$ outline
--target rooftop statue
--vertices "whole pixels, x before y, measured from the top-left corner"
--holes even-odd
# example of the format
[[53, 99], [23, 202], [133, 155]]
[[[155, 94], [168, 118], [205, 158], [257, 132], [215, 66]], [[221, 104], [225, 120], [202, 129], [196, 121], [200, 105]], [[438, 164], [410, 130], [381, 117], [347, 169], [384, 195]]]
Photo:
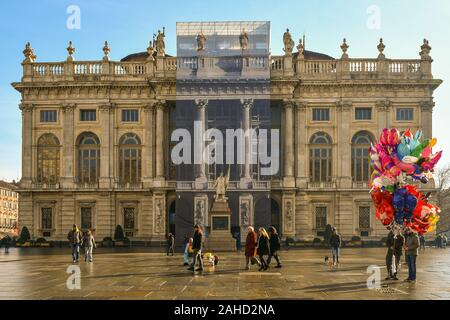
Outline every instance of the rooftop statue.
[[283, 36], [284, 50], [285, 54], [289, 56], [292, 55], [292, 52], [295, 44], [289, 31], [289, 29], [286, 29], [286, 31]]

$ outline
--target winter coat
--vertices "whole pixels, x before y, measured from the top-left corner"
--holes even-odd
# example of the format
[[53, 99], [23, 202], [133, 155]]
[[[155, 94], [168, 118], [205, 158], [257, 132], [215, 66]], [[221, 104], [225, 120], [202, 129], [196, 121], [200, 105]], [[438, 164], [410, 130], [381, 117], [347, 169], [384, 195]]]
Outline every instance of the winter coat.
[[82, 244], [85, 248], [90, 248], [92, 247], [96, 248], [96, 244], [93, 235], [87, 236], [89, 235], [86, 235], [83, 237]]
[[202, 233], [197, 231], [194, 234], [193, 238], [193, 242], [192, 246], [193, 250], [201, 250], [202, 246]]
[[419, 238], [417, 234], [415, 233], [405, 234], [405, 247], [406, 245], [407, 249], [405, 249], [405, 255], [413, 255], [417, 256], [418, 254], [419, 242]]
[[279, 250], [280, 250], [281, 246], [280, 243], [280, 239], [278, 235], [279, 234], [272, 234], [269, 241], [270, 245], [270, 251], [272, 254]]
[[260, 236], [258, 240], [257, 254], [260, 255], [269, 255], [270, 253], [270, 249], [269, 238], [268, 238], [264, 236]]
[[341, 245], [341, 236], [338, 234], [332, 234], [330, 240], [330, 246], [334, 248], [339, 248]]
[[78, 229], [74, 230], [71, 230], [68, 234], [68, 239], [71, 244], [81, 244], [82, 240], [82, 234], [80, 230]]
[[245, 256], [249, 257], [253, 257], [256, 255], [257, 237], [256, 233], [254, 231], [247, 234], [245, 246]]
[[400, 234], [399, 233], [396, 237], [392, 232], [390, 232], [387, 239], [386, 244], [389, 250], [392, 250], [392, 246], [394, 255], [399, 256], [403, 255], [402, 254], [403, 247], [404, 243], [404, 237]]

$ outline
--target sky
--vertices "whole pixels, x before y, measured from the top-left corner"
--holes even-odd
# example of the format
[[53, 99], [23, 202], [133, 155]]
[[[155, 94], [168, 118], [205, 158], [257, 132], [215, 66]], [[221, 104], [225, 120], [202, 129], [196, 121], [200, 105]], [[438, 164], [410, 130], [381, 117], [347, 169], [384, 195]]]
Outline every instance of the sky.
[[[302, 34], [306, 33], [306, 48], [336, 57], [341, 55], [340, 45], [344, 36], [350, 46], [348, 53], [351, 58], [375, 58], [378, 53], [376, 47], [381, 36], [384, 40], [386, 58], [418, 59], [420, 47], [424, 38], [428, 39], [432, 48], [431, 55], [434, 60], [432, 65], [434, 77], [445, 81], [434, 93], [436, 105], [433, 115], [433, 134], [438, 140], [437, 148], [445, 150], [440, 166], [450, 163], [450, 131], [447, 124], [450, 119], [450, 45], [448, 41], [448, 32], [450, 25], [450, 0], [430, 0], [426, 1], [412, 0], [305, 0], [261, 1], [253, 0], [192, 0], [188, 1], [160, 0], [129, 0], [125, 1], [113, 0], [31, 0], [11, 1], [1, 0], [0, 8], [0, 179], [20, 179], [21, 167], [21, 114], [19, 110], [20, 94], [11, 87], [12, 82], [20, 81], [22, 74], [21, 62], [23, 58], [22, 52], [26, 42], [30, 41], [36, 53], [38, 62], [53, 62], [66, 60], [67, 55], [66, 48], [69, 40], [73, 41], [76, 52], [74, 57], [78, 60], [99, 60], [103, 57], [102, 49], [105, 39], [109, 42], [111, 50], [110, 58], [117, 61], [131, 53], [145, 51], [152, 36], [159, 29], [166, 26], [166, 53], [176, 55], [176, 22], [201, 21], [238, 21], [242, 20], [271, 21], [271, 54], [282, 55], [282, 34], [288, 27], [296, 43]], [[72, 15], [67, 9], [74, 5], [80, 9], [80, 27], [75, 29], [66, 27]]]

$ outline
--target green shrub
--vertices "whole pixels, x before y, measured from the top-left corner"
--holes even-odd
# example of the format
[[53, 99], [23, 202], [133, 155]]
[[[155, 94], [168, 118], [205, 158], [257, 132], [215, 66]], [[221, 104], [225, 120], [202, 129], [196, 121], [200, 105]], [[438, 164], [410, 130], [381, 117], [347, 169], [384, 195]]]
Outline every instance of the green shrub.
[[323, 241], [321, 239], [316, 237], [316, 238], [313, 239], [313, 243], [320, 243]]
[[125, 237], [123, 229], [121, 226], [122, 225], [117, 225], [115, 231], [114, 236], [114, 240], [119, 241], [124, 240]]
[[103, 242], [111, 242], [114, 240], [110, 237], [104, 237], [103, 240]]
[[41, 238], [36, 239], [36, 241], [34, 242], [39, 243], [45, 243], [48, 241], [46, 239], [41, 237]]
[[357, 241], [361, 241], [361, 238], [358, 236], [353, 236], [351, 239], [351, 241], [356, 242]]
[[24, 243], [30, 240], [31, 238], [30, 232], [26, 226], [24, 226], [21, 231], [19, 238], [17, 240], [18, 243]]

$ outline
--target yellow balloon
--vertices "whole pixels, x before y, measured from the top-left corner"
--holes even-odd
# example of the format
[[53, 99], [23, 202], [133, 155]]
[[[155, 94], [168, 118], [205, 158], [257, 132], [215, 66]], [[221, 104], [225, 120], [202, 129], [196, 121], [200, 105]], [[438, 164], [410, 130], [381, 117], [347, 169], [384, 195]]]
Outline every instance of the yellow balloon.
[[431, 148], [435, 146], [437, 142], [437, 139], [436, 138], [432, 138], [429, 143], [429, 145]]

